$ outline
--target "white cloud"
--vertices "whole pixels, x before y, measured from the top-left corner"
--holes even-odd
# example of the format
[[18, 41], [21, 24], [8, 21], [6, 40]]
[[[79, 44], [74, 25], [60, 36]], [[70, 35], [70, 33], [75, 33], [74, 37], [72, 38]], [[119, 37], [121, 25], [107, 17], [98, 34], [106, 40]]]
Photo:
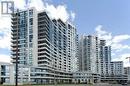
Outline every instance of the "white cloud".
[[28, 4], [30, 9], [30, 7], [35, 7], [37, 10], [38, 11], [44, 10], [45, 8], [44, 4], [46, 3], [41, 0], [30, 0], [29, 4]]
[[59, 18], [63, 21], [65, 22], [69, 20], [74, 21], [75, 17], [75, 13], [71, 11], [70, 12], [67, 10], [67, 6], [62, 4], [62, 5], [55, 6], [52, 4], [48, 4], [46, 0], [46, 2], [44, 1], [43, 3], [43, 0], [31, 0], [29, 4], [29, 7], [35, 7], [38, 11], [45, 10], [48, 12], [50, 17], [52, 18], [59, 19]]
[[20, 9], [25, 9], [25, 0], [13, 0], [14, 2], [15, 8]]
[[102, 30], [103, 26], [102, 25], [98, 25], [95, 29], [95, 31], [96, 31], [98, 35], [103, 35], [108, 33], [104, 30]]
[[128, 39], [130, 39], [130, 35], [118, 35], [114, 37], [112, 41], [115, 43], [118, 43]]
[[10, 63], [11, 61], [11, 59], [9, 55], [2, 55], [4, 54], [0, 55], [0, 62], [5, 62]]
[[130, 66], [130, 60], [125, 58], [130, 57], [130, 53], [125, 53], [127, 54], [123, 54], [118, 57], [113, 59], [112, 61], [123, 61], [125, 67], [126, 67]]
[[119, 51], [120, 51], [124, 49], [130, 49], [130, 46], [128, 45], [124, 45], [120, 43], [113, 43], [112, 45], [111, 43], [112, 49]]
[[[127, 66], [129, 65], [130, 67], [130, 62], [129, 64], [128, 60], [124, 59], [127, 57], [125, 56], [130, 56], [130, 54], [122, 54], [121, 51], [123, 51], [124, 49], [124, 51], [128, 49], [130, 49], [130, 45], [128, 44], [123, 44], [122, 42], [126, 41], [126, 40], [130, 39], [130, 35], [126, 34], [124, 34], [113, 36], [111, 32], [105, 31], [102, 25], [98, 25], [95, 29], [96, 32], [99, 38], [104, 39], [105, 39], [107, 43], [105, 44], [113, 46], [112, 47], [112, 60], [116, 61], [120, 61], [119, 60], [124, 62], [124, 65]], [[114, 60], [113, 58], [114, 56]]]
[[[49, 14], [51, 18], [59, 19], [59, 18], [65, 22], [70, 19], [72, 21], [74, 21], [75, 17], [75, 13], [71, 11], [70, 12], [67, 10], [67, 6], [65, 5], [61, 5], [55, 6], [52, 4], [48, 4], [47, 1], [39, 0], [29, 0], [27, 5], [29, 6], [26, 6], [26, 4], [25, 0], [20, 0], [21, 1], [19, 2], [19, 0], [15, 0], [14, 1], [16, 5], [17, 3], [16, 7], [20, 9], [25, 9], [25, 7], [30, 7], [28, 8], [33, 7], [34, 7], [39, 11], [44, 10], [48, 11]], [[19, 5], [19, 3], [21, 3], [23, 4], [21, 4]]]
[[126, 45], [120, 43], [126, 40], [129, 39], [130, 39], [130, 35], [128, 35], [126, 34], [113, 36], [111, 32], [109, 32], [105, 31], [102, 25], [98, 25], [95, 29], [96, 33], [97, 34], [99, 38], [104, 39], [106, 40], [107, 44], [107, 45], [111, 45], [113, 49], [129, 49], [130, 47], [129, 45]]
[[111, 53], [112, 57], [113, 56], [117, 55], [115, 53]]
[[8, 32], [8, 31], [11, 27], [10, 28], [11, 24], [11, 20], [10, 17], [2, 17], [1, 15], [0, 20], [0, 32], [4, 32], [2, 31], [6, 32], [4, 31]]
[[70, 12], [71, 18], [71, 20], [74, 21], [76, 14], [72, 11]]
[[10, 39], [11, 41], [11, 37], [10, 33], [6, 33], [5, 35], [4, 33], [4, 36], [0, 38], [0, 48], [4, 48], [7, 49], [5, 48], [10, 49], [10, 43], [11, 45]]
[[95, 29], [97, 36], [101, 39], [105, 39], [107, 41], [107, 45], [111, 45], [112, 41], [111, 42], [112, 38], [112, 34], [104, 30], [103, 31], [103, 26], [102, 25], [98, 25]]
[[10, 36], [11, 29], [10, 31], [11, 27], [10, 28], [11, 24], [11, 21], [10, 16], [8, 17], [0, 17], [0, 34], [2, 34], [2, 36], [0, 36], [0, 48], [5, 48], [10, 49], [10, 43], [11, 45], [10, 41], [11, 35]]
[[68, 14], [66, 5], [58, 5], [56, 8], [54, 5], [50, 5], [46, 3], [46, 9], [50, 14], [51, 17], [56, 19], [60, 19], [59, 18], [65, 22], [66, 21], [69, 19], [69, 12]]

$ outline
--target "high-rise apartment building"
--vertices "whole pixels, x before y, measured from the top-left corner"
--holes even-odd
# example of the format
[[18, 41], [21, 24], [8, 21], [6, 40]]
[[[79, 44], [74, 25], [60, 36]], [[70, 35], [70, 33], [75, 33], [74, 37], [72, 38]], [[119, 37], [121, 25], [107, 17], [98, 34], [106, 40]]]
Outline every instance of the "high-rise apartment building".
[[79, 56], [79, 62], [80, 66], [79, 64], [80, 68], [80, 71], [86, 71], [98, 74], [100, 74], [100, 46], [99, 48], [100, 44], [99, 46], [100, 41], [99, 41], [98, 37], [89, 35], [87, 36], [81, 36], [79, 44], [79, 53], [80, 51]]
[[[18, 48], [18, 59], [19, 65], [21, 64], [25, 66], [30, 66], [41, 67], [41, 69], [47, 72], [43, 74], [44, 73], [39, 74], [40, 78], [40, 79], [35, 80], [39, 83], [42, 83], [46, 81], [49, 83], [55, 82], [53, 81], [56, 80], [61, 80], [62, 82], [66, 81], [69, 82], [71, 79], [72, 72], [77, 70], [77, 47], [77, 40], [78, 40], [75, 26], [67, 22], [63, 22], [61, 19], [55, 20], [57, 19], [51, 19], [46, 11], [41, 12], [37, 12], [34, 8], [27, 10], [12, 14], [12, 43], [11, 47], [12, 47], [11, 51], [12, 62], [15, 63], [16, 55], [16, 49]], [[17, 42], [16, 37], [18, 37], [18, 47], [17, 45], [16, 46]], [[17, 30], [18, 28], [18, 32]]]
[[[124, 76], [123, 63], [124, 62], [120, 61], [112, 62], [111, 59], [111, 46], [106, 46], [106, 41], [104, 40], [102, 40], [95, 36], [87, 35], [89, 36], [81, 36], [79, 43], [79, 60], [78, 58], [79, 64], [79, 69], [80, 71], [75, 73], [73, 77], [74, 77], [73, 81], [76, 82], [82, 82], [86, 83], [93, 82], [104, 81], [102, 82], [107, 82], [111, 81], [110, 82], [114, 81], [121, 82], [125, 82], [127, 81], [127, 77], [125, 74]], [[94, 74], [96, 78], [96, 79], [89, 78], [84, 76], [83, 78], [82, 75], [85, 75], [86, 72], [90, 77]]]
[[66, 23], [60, 20], [61, 19], [55, 20], [56, 19], [51, 20], [47, 14], [46, 12], [42, 12], [38, 13], [38, 66], [46, 66], [52, 68], [54, 68], [56, 70], [66, 72], [71, 72], [73, 69], [73, 67], [71, 63], [73, 63], [74, 58], [76, 58], [77, 51], [76, 53], [77, 47], [77, 38], [76, 29], [72, 24]]
[[111, 71], [110, 69], [111, 55], [111, 46], [106, 46], [106, 41], [104, 40], [100, 40], [100, 52], [101, 66], [101, 76], [109, 76]]
[[78, 55], [79, 59], [78, 57], [78, 63], [79, 71], [75, 72], [73, 75], [73, 82], [78, 83], [96, 83], [100, 81], [100, 73], [101, 73], [100, 69], [101, 71], [100, 66], [101, 66], [100, 61], [100, 39], [99, 41], [98, 37], [90, 35], [86, 36], [81, 36], [79, 42]]
[[[12, 30], [11, 28], [12, 32], [12, 38], [11, 53], [12, 57], [11, 55], [12, 60], [13, 58], [12, 62], [15, 63], [17, 47], [18, 49], [18, 61], [19, 65], [36, 65], [37, 59], [37, 23], [36, 19], [37, 21], [37, 17], [36, 10], [34, 9], [28, 9], [30, 10], [23, 11], [17, 12], [19, 13], [12, 14]], [[18, 39], [18, 47], [17, 44], [17, 37]]]
[[127, 77], [128, 76], [124, 75], [123, 68], [123, 62], [122, 61], [118, 61], [114, 62], [116, 61], [112, 62], [111, 59], [111, 46], [106, 46], [106, 41], [104, 40], [100, 40], [100, 52], [101, 66], [101, 81], [106, 82], [111, 82], [115, 81], [120, 82], [126, 82], [127, 81]]
[[[110, 67], [111, 57], [111, 46], [103, 46], [102, 48], [104, 49], [102, 49], [104, 53], [103, 54], [103, 62], [102, 60], [101, 58], [101, 69], [102, 73], [100, 74], [107, 76], [109, 76], [111, 71]], [[103, 67], [102, 64], [102, 62], [103, 63]], [[103, 72], [102, 70], [103, 68]]]

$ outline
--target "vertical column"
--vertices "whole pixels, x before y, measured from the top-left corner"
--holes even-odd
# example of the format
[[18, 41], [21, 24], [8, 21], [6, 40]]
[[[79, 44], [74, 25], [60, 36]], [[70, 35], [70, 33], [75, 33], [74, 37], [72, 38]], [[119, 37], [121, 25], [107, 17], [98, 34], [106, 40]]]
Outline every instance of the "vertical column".
[[1, 83], [1, 64], [0, 66], [0, 85]]
[[9, 74], [10, 81], [10, 85], [14, 85], [15, 81], [14, 78], [15, 80], [14, 69], [14, 65], [11, 65], [9, 68], [9, 72], [10, 76]]

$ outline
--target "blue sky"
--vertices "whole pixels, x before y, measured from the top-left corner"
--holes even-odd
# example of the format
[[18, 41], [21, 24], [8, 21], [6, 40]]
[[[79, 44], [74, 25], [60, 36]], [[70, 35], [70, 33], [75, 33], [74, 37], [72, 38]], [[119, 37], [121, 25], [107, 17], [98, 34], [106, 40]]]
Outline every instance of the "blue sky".
[[[76, 25], [77, 31], [80, 35], [83, 34], [87, 34], [85, 35], [92, 34], [96, 34], [102, 39], [106, 39], [107, 41], [107, 45], [111, 45], [112, 47], [112, 59], [115, 61], [121, 60], [124, 61], [125, 65], [126, 66], [130, 66], [127, 59], [124, 59], [128, 56], [130, 56], [130, 11], [130, 4], [129, 6], [130, 0], [45, 0], [43, 1], [45, 2], [41, 3], [43, 0], [30, 0], [30, 4], [29, 7], [33, 6], [37, 8], [39, 10], [46, 9], [50, 12], [50, 16], [53, 18], [59, 18], [63, 19], [63, 21], [69, 20], [71, 21]], [[4, 60], [8, 60], [10, 52], [10, 46], [9, 48], [10, 42], [10, 29], [10, 21], [7, 20], [11, 17], [6, 18], [0, 17], [0, 60], [2, 61], [3, 57], [7, 59]], [[24, 7], [25, 3], [25, 0], [12, 0], [14, 1], [17, 8], [22, 9], [26, 7]]]
[[57, 5], [62, 3], [67, 5], [67, 9], [70, 10], [74, 11], [76, 13], [76, 17], [74, 23], [75, 21], [77, 28], [78, 26], [78, 32], [81, 33], [87, 33], [87, 34], [95, 32], [94, 31], [94, 29], [97, 25], [102, 24], [105, 29], [106, 30], [111, 32], [116, 35], [121, 34], [129, 34], [130, 22], [130, 4], [129, 6], [130, 0], [81, 0], [54, 0], [51, 2]]

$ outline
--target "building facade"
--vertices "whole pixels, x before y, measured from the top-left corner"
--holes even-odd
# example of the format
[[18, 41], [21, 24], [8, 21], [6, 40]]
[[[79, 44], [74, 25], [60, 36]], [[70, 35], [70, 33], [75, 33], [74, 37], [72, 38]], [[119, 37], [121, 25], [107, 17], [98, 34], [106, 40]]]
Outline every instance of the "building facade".
[[15, 81], [14, 78], [14, 65], [9, 63], [0, 62], [0, 83], [3, 84], [9, 85], [13, 85]]
[[111, 72], [110, 66], [111, 60], [111, 46], [106, 46], [106, 41], [104, 40], [100, 40], [100, 53], [101, 67], [101, 76], [109, 76]]
[[[12, 37], [11, 43], [12, 41], [11, 48], [11, 53], [12, 63], [13, 63], [17, 62], [15, 61], [16, 57], [16, 51], [18, 51], [18, 61], [19, 65], [37, 65], [37, 41], [36, 43], [37, 39], [37, 23], [36, 19], [37, 21], [37, 16], [35, 8], [31, 9], [30, 9], [23, 11], [21, 11], [17, 13], [12, 14], [12, 27], [11, 32], [12, 30], [11, 35], [12, 35], [11, 39]], [[17, 40], [18, 38], [18, 42]]]
[[114, 76], [119, 75], [123, 75], [124, 74], [123, 61], [112, 61], [110, 65], [111, 71], [111, 75], [116, 75]]
[[128, 77], [128, 82], [130, 82], [130, 67], [124, 67], [124, 75], [125, 73]]
[[42, 67], [28, 66], [20, 66], [19, 69], [19, 73], [18, 78], [19, 84], [52, 84], [56, 83], [54, 84], [66, 83], [70, 83], [72, 78], [72, 73], [67, 73], [59, 71], [54, 71], [56, 72], [52, 71], [51, 67], [50, 69], [45, 68], [47, 67]]
[[[81, 74], [81, 75], [76, 75], [79, 77], [75, 78], [75, 79], [82, 80], [80, 81], [81, 83], [83, 78], [84, 79], [83, 77], [82, 79], [82, 74], [86, 73], [90, 73], [97, 74], [98, 77], [98, 74], [101, 75], [100, 78], [97, 78], [98, 81], [107, 82], [111, 82], [115, 81], [119, 83], [122, 82], [126, 82], [127, 80], [128, 79], [126, 74], [124, 74], [123, 69], [123, 63], [122, 61], [118, 61], [112, 62], [111, 59], [111, 46], [106, 46], [106, 40], [102, 40], [95, 36], [94, 36], [88, 35], [90, 36], [81, 36], [79, 43], [79, 71]], [[85, 79], [87, 79], [88, 80], [92, 78], [89, 77]], [[75, 74], [77, 74], [76, 72]], [[95, 80], [94, 81], [95, 83]]]
[[[89, 35], [87, 36], [81, 36], [79, 42], [79, 59], [78, 57], [79, 65], [79, 70], [78, 72], [81, 74], [76, 76], [77, 73], [78, 75], [77, 71], [75, 74], [74, 72], [75, 81], [76, 83], [78, 82], [82, 82], [81, 80], [83, 79], [83, 82], [86, 82], [84, 80], [85, 78], [87, 84], [89, 81], [98, 82], [100, 81], [100, 76], [101, 72], [100, 70], [101, 66], [100, 61], [100, 46], [99, 48], [100, 44], [100, 39], [99, 41], [98, 37]], [[94, 75], [98, 77], [98, 78], [87, 77], [86, 75], [86, 77], [82, 78], [82, 77], [85, 73], [86, 74], [89, 76], [90, 74], [90, 76]], [[80, 80], [78, 81], [75, 80]], [[77, 76], [77, 79], [76, 78]]]
[[99, 55], [100, 51], [99, 45], [99, 41], [98, 37], [89, 35], [90, 36], [81, 36], [79, 44], [79, 53], [80, 51], [79, 55], [80, 71], [88, 71], [94, 73], [100, 74], [100, 55], [99, 57], [100, 53]]
[[111, 61], [111, 46], [106, 46], [106, 41], [104, 40], [100, 40], [100, 51], [101, 65], [101, 81], [104, 82], [114, 82], [112, 81], [119, 83], [126, 82], [128, 78], [126, 74], [124, 74], [123, 65], [123, 61]]
[[[125, 75], [122, 74], [124, 74], [123, 67], [123, 62], [120, 61], [116, 62], [111, 62], [111, 46], [106, 46], [106, 42], [105, 40], [101, 40], [96, 36], [89, 35], [87, 36], [81, 36], [79, 41], [76, 29], [74, 25], [68, 22], [64, 22], [60, 19], [51, 19], [46, 11], [37, 12], [36, 8], [31, 8], [24, 11], [20, 11], [13, 14], [11, 20], [12, 18], [11, 40], [11, 53], [12, 63], [15, 64], [16, 62], [16, 56], [18, 56], [18, 79], [19, 83], [24, 84], [28, 83], [39, 84], [47, 84], [52, 83], [50, 84], [59, 83], [68, 83], [72, 82], [77, 83], [81, 82], [82, 83], [99, 82], [101, 78], [102, 82], [103, 81], [115, 79], [120, 81], [122, 79], [126, 80], [127, 79]], [[3, 83], [4, 82], [7, 81], [2, 77], [1, 79]], [[116, 77], [111, 77], [114, 76]]]
[[75, 83], [80, 83], [85, 84], [96, 83], [100, 82], [100, 74], [95, 74], [91, 72], [83, 71], [76, 71], [78, 72], [74, 72], [73, 75], [72, 82]]
[[110, 74], [109, 76], [103, 76], [101, 77], [101, 81], [106, 82], [111, 82], [122, 83], [126, 83], [128, 81], [128, 77], [125, 73], [124, 75], [123, 62], [124, 61], [112, 61], [110, 64], [110, 71], [111, 69]]
[[[40, 12], [38, 12], [33, 8], [27, 10], [12, 14], [12, 43], [11, 47], [12, 47], [11, 51], [12, 62], [15, 63], [17, 48], [18, 50], [18, 62], [19, 67], [26, 66], [33, 67], [41, 67], [41, 69], [49, 73], [42, 74], [44, 73], [42, 73], [36, 74], [36, 77], [39, 77], [32, 81], [38, 82], [36, 83], [40, 84], [48, 83], [63, 82], [71, 82], [70, 76], [71, 78], [72, 76], [72, 74], [71, 73], [77, 70], [77, 47], [77, 32], [75, 26], [67, 22], [63, 22], [61, 19], [55, 20], [57, 19], [52, 19], [48, 16], [48, 12], [44, 11]], [[17, 42], [17, 38], [18, 36], [18, 40]], [[18, 42], [18, 47], [17, 45]]]

